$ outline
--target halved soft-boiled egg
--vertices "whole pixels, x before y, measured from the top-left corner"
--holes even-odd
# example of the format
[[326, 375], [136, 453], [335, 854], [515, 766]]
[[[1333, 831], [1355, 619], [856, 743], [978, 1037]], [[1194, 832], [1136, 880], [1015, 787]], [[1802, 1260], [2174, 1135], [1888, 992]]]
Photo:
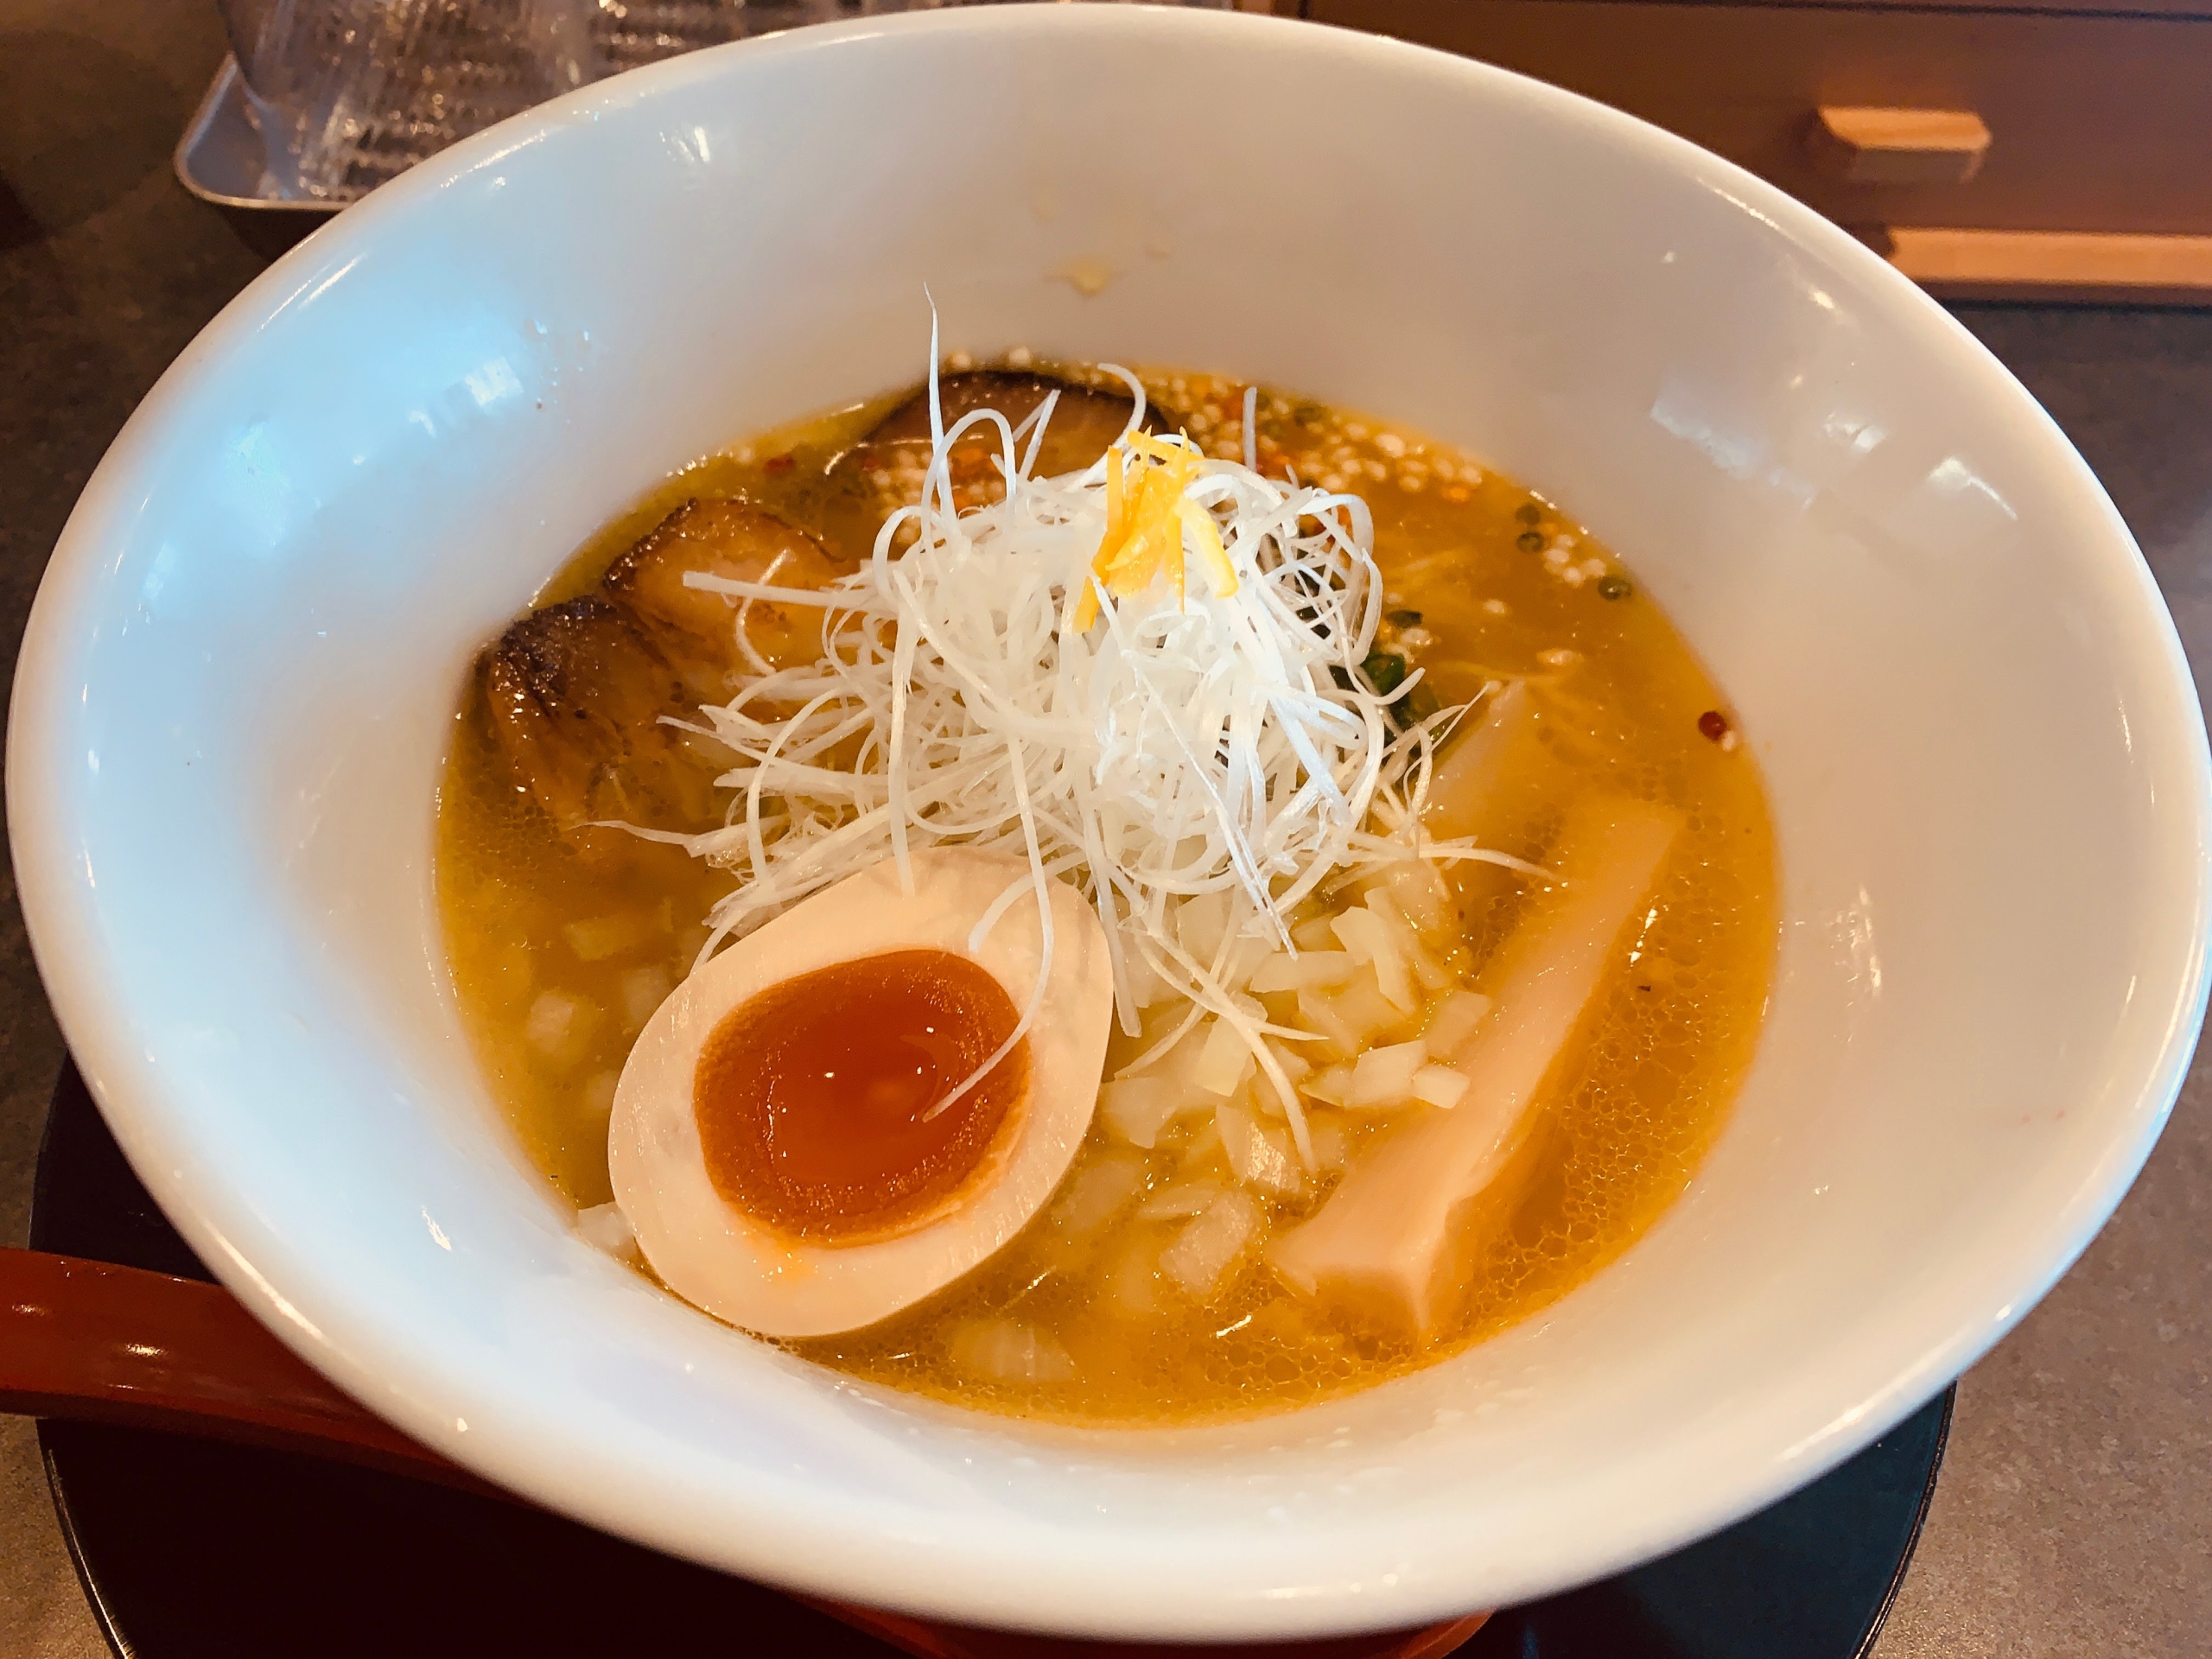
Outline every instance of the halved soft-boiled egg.
[[1017, 1044], [971, 1089], [957, 1091], [1013, 1033], [1037, 985], [1046, 943], [1026, 861], [944, 848], [914, 853], [911, 893], [888, 859], [805, 900], [709, 961], [666, 1000], [639, 1035], [620, 1078], [608, 1143], [614, 1197], [652, 1268], [677, 1295], [733, 1324], [771, 1337], [826, 1335], [870, 1325], [950, 1284], [1008, 1243], [1052, 1194], [1085, 1135], [1098, 1091], [1114, 1001], [1108, 944], [1097, 918], [1074, 887], [1047, 881], [1052, 925], [1049, 975], [1034, 1020]]

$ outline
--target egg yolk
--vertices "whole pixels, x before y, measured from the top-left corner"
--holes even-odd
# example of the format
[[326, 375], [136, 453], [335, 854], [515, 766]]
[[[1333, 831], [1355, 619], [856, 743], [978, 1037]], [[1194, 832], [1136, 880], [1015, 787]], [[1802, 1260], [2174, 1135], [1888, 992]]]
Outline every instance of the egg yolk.
[[704, 1045], [694, 1076], [694, 1106], [708, 1174], [721, 1196], [774, 1229], [804, 1238], [849, 1241], [893, 1231], [931, 1212], [977, 1171], [1028, 1090], [1030, 1065], [1026, 1038], [966, 1094], [932, 1115], [931, 1109], [991, 1054], [1019, 1023], [1017, 1007], [996, 979], [980, 965], [946, 950], [907, 950], [858, 959], [796, 976], [759, 994], [725, 1016]]

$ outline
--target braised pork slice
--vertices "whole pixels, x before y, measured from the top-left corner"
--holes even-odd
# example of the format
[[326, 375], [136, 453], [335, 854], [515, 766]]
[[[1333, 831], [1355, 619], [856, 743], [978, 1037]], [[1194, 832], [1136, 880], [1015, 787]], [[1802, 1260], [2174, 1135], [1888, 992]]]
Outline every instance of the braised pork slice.
[[497, 741], [517, 777], [569, 842], [586, 851], [617, 846], [623, 832], [592, 828], [610, 819], [658, 828], [696, 830], [711, 820], [714, 760], [689, 734], [661, 723], [663, 715], [696, 718], [696, 703], [676, 666], [624, 608], [601, 597], [584, 596], [541, 608], [514, 622], [484, 658], [481, 669], [489, 715]]
[[[1122, 391], [1086, 388], [1043, 374], [1001, 370], [979, 370], [947, 376], [939, 380], [941, 417], [947, 429], [976, 409], [995, 409], [1016, 426], [1052, 392], [1060, 393], [1032, 472], [1046, 478], [1084, 468], [1098, 459], [1125, 430], [1134, 402]], [[868, 445], [922, 444], [925, 455], [931, 431], [927, 389], [924, 388], [890, 412], [868, 435]], [[975, 434], [976, 442], [995, 450], [998, 437], [994, 428]], [[1158, 429], [1157, 411], [1147, 408], [1147, 429]]]
[[[845, 568], [832, 561], [817, 539], [779, 517], [742, 499], [692, 499], [671, 513], [608, 570], [602, 584], [607, 595], [629, 608], [683, 677], [693, 704], [728, 702], [741, 679], [759, 671], [741, 652], [735, 636], [739, 600], [684, 584], [686, 572], [809, 590], [825, 585]], [[746, 616], [746, 636], [762, 658], [775, 668], [810, 664], [820, 656], [823, 613], [817, 608], [755, 601]]]

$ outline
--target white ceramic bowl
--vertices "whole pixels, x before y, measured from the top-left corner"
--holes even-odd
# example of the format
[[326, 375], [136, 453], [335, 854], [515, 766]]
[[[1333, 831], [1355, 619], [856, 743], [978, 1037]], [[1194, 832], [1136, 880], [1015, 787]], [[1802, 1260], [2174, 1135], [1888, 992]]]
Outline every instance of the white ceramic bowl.
[[[2202, 1017], [2207, 913], [2206, 742], [2174, 632], [2130, 537], [2083, 464], [2021, 388], [1959, 327], [1853, 241], [1736, 168], [1617, 113], [1475, 64], [1318, 28], [1212, 13], [1011, 7], [802, 31], [629, 74], [488, 133], [382, 189], [268, 271], [183, 353], [86, 486], [40, 594], [17, 677], [7, 773], [15, 855], [38, 957], [70, 1042], [136, 1168], [202, 1256], [288, 1343], [380, 1413], [487, 1477], [620, 1534], [790, 1586], [975, 1622], [1153, 1637], [1255, 1637], [1405, 1624], [1542, 1592], [1680, 1544], [1814, 1477], [1923, 1402], [2018, 1319], [2107, 1217], [2160, 1129]], [[1736, 702], [1772, 786], [1788, 908], [1764, 1051], [1729, 1128], [1690, 1191], [1630, 1255], [1539, 1319], [1446, 1364], [1342, 1403], [1224, 1430], [1136, 1435], [1038, 1430], [861, 1389], [713, 1325], [588, 1249], [512, 1148], [455, 1027], [431, 907], [432, 792], [468, 658], [580, 541], [674, 466], [771, 422], [917, 377], [926, 363], [927, 284], [953, 346], [1198, 365], [1298, 387], [1465, 443], [1588, 520], [1677, 619]], [[1052, 274], [1091, 259], [1116, 273], [1095, 298]]]

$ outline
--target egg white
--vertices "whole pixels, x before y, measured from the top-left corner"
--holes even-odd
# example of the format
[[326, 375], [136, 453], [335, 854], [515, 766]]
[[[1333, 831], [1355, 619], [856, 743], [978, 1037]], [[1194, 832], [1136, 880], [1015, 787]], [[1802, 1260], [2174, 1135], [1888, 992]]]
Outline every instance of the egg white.
[[1049, 882], [1054, 935], [1050, 979], [1028, 1034], [1031, 1084], [985, 1155], [984, 1166], [954, 1193], [894, 1236], [848, 1245], [801, 1239], [777, 1230], [722, 1198], [708, 1173], [696, 1117], [693, 1082], [702, 1047], [728, 1014], [777, 983], [825, 967], [898, 950], [932, 948], [963, 956], [987, 969], [1020, 1010], [1035, 992], [1042, 944], [1037, 904], [1027, 893], [1007, 906], [984, 938], [969, 947], [976, 923], [1012, 884], [1030, 880], [1022, 860], [942, 848], [912, 855], [913, 893], [906, 893], [889, 859], [815, 895], [712, 958], [666, 1000], [641, 1032], [621, 1074], [608, 1130], [614, 1198], [654, 1271], [682, 1298], [733, 1324], [767, 1336], [803, 1337], [837, 1333], [872, 1324], [950, 1284], [1007, 1243], [1054, 1192], [1084, 1137], [1095, 1107], [1113, 1011], [1111, 964], [1103, 927], [1079, 893], [1062, 881]]

